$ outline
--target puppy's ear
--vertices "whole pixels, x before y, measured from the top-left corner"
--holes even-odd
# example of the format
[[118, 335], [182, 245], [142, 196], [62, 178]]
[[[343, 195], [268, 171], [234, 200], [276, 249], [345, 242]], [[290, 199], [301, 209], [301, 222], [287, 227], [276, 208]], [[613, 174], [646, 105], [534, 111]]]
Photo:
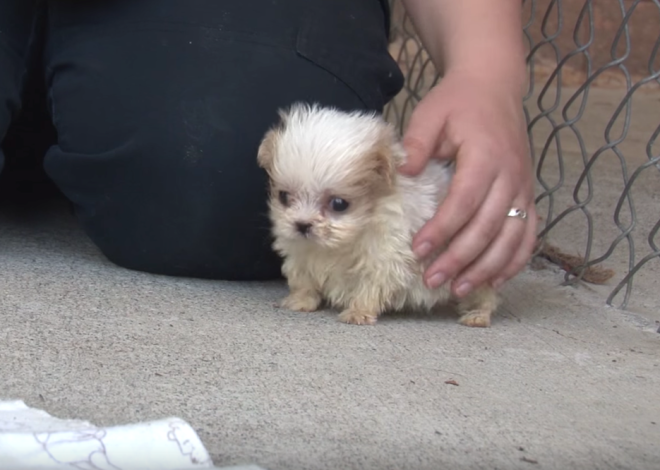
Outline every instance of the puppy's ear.
[[257, 161], [259, 166], [267, 171], [269, 171], [272, 167], [273, 160], [275, 156], [278, 141], [285, 128], [289, 115], [287, 111], [283, 109], [279, 109], [278, 112], [279, 121], [268, 130], [264, 136], [260, 144], [257, 155]]
[[403, 165], [407, 158], [407, 154], [403, 145], [400, 139], [394, 138], [391, 147], [392, 155], [392, 159], [395, 165], [395, 169]]
[[376, 172], [380, 179], [387, 189], [392, 188], [395, 183], [397, 175], [398, 167], [404, 163], [406, 158], [406, 154], [403, 146], [397, 138], [393, 134], [383, 138], [375, 150], [372, 156]]
[[279, 137], [279, 128], [272, 128], [266, 133], [259, 146], [257, 154], [257, 161], [259, 166], [269, 172], [272, 167], [273, 160], [275, 156], [277, 141]]

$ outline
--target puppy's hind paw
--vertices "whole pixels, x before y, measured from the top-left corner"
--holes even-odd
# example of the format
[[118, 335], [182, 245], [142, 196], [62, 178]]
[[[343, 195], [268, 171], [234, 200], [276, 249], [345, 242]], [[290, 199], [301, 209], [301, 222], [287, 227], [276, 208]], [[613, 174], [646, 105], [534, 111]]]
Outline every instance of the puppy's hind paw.
[[497, 294], [491, 287], [486, 287], [477, 290], [464, 299], [458, 301], [458, 309], [460, 314], [459, 323], [469, 327], [477, 327], [486, 328], [491, 326], [491, 316], [496, 310], [499, 303], [499, 299]]
[[352, 309], [347, 309], [340, 313], [338, 317], [340, 321], [348, 324], [363, 325], [374, 325], [377, 320], [377, 314], [367, 311]]
[[312, 312], [317, 311], [321, 303], [321, 297], [314, 293], [293, 293], [278, 303], [278, 307], [300, 312]]
[[486, 328], [491, 326], [491, 312], [486, 310], [475, 310], [464, 313], [459, 319], [459, 323], [465, 326], [472, 327], [477, 327]]

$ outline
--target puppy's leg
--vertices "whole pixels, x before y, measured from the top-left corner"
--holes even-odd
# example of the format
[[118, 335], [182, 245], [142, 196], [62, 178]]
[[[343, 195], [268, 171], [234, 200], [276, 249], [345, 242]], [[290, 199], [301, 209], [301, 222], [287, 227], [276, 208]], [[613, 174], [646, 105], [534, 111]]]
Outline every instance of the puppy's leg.
[[304, 290], [291, 291], [290, 295], [280, 301], [279, 307], [299, 312], [312, 312], [317, 311], [321, 303], [321, 297], [316, 291], [310, 290]]
[[312, 312], [318, 310], [322, 300], [320, 294], [314, 289], [310, 287], [297, 286], [297, 287], [290, 286], [290, 294], [279, 302], [278, 307], [285, 308], [293, 311], [304, 312]]
[[284, 273], [288, 281], [289, 291], [289, 295], [278, 303], [278, 307], [300, 312], [312, 312], [317, 310], [322, 302], [322, 298], [309, 276], [296, 270], [286, 267], [290, 269], [285, 269]]
[[476, 290], [465, 298], [458, 301], [458, 310], [460, 315], [459, 322], [460, 324], [471, 327], [489, 327], [491, 324], [491, 317], [497, 308], [499, 303], [499, 299], [496, 291], [489, 286], [485, 286]]
[[359, 325], [373, 325], [376, 323], [379, 313], [377, 310], [366, 308], [352, 306], [340, 312], [339, 319], [340, 321], [345, 323]]
[[378, 317], [383, 310], [382, 293], [376, 290], [369, 292], [363, 291], [357, 294], [349, 304], [348, 308], [342, 311], [339, 316], [339, 320], [345, 323], [360, 325], [374, 325]]

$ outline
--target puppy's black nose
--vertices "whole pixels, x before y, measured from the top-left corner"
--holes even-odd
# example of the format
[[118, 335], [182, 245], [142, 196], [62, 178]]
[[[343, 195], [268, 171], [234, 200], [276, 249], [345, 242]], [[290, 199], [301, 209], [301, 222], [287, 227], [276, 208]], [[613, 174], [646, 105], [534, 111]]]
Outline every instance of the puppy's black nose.
[[307, 235], [309, 232], [312, 226], [312, 224], [304, 222], [296, 222], [296, 227], [299, 233], [303, 235]]

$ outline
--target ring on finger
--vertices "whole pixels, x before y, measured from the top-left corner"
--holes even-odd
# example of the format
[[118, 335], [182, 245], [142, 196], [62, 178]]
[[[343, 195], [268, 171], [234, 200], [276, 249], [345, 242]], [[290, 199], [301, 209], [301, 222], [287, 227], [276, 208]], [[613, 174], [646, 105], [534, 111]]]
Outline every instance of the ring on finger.
[[516, 208], [515, 207], [510, 209], [507, 215], [508, 217], [519, 218], [524, 220], [527, 219], [527, 213], [524, 209]]

